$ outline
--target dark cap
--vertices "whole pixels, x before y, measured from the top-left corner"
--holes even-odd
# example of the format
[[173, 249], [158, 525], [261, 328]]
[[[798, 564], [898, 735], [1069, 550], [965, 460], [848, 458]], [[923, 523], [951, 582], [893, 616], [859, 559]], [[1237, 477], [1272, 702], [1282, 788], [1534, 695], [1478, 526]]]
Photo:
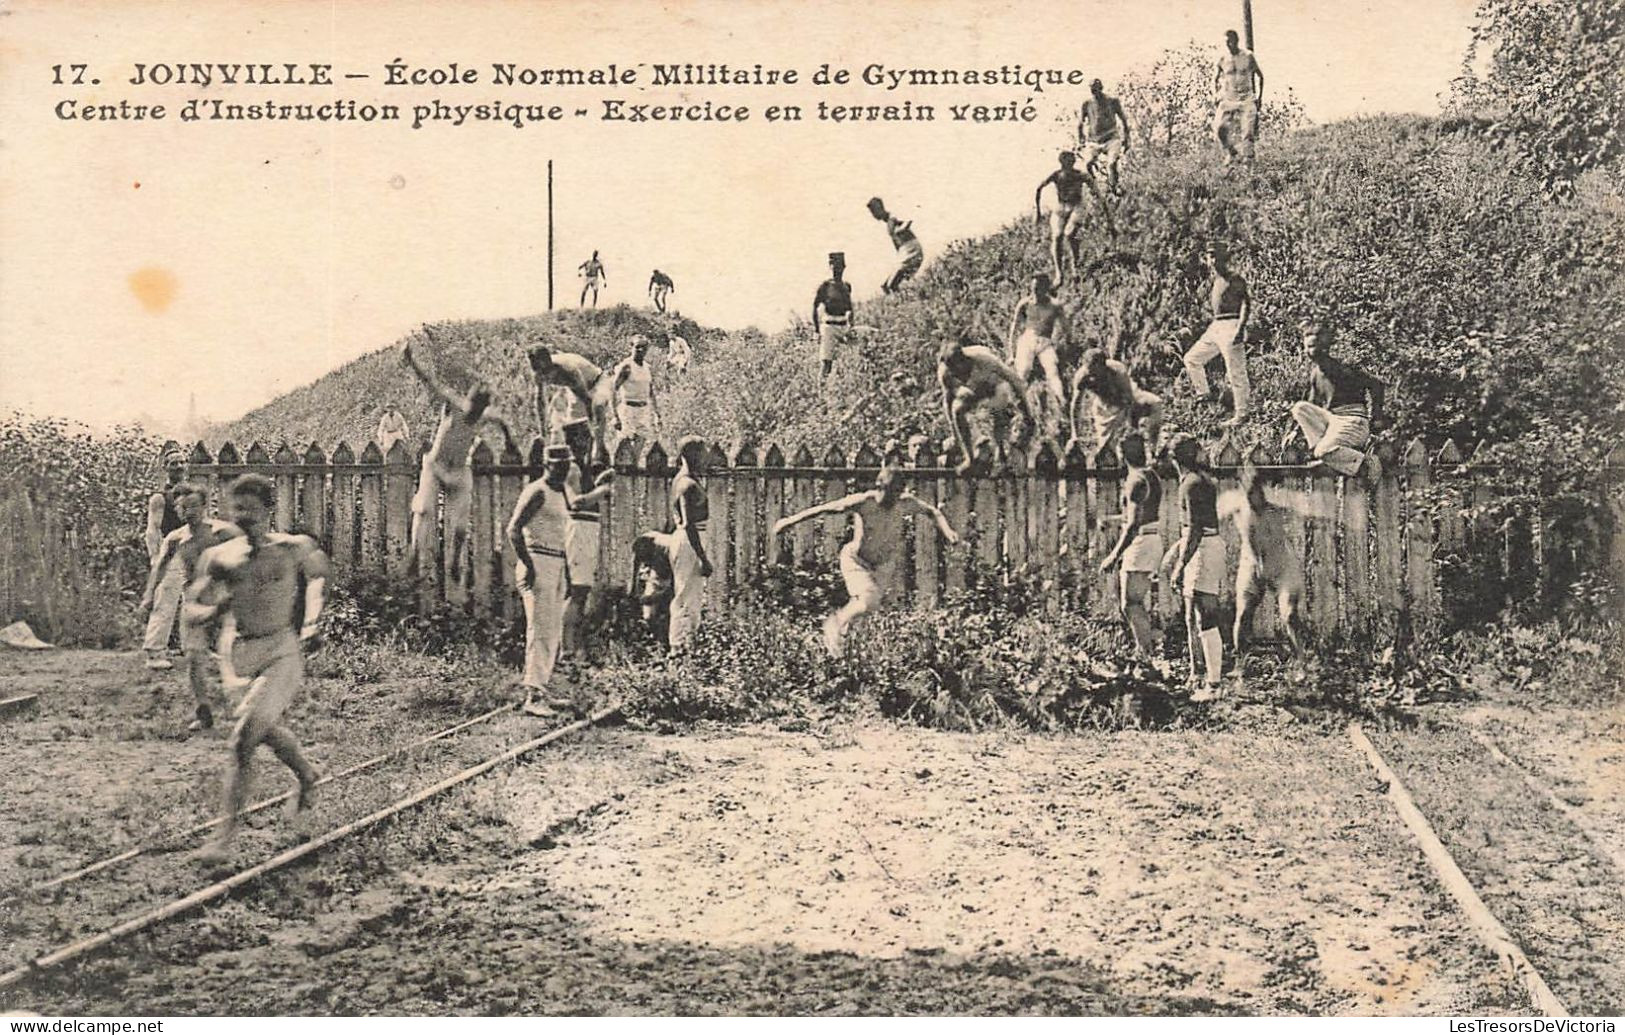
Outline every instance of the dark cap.
[[831, 264], [845, 264], [845, 259], [844, 252], [836, 252], [828, 253], [828, 262]]
[[545, 453], [545, 462], [550, 463], [573, 460], [573, 454], [567, 445], [555, 444], [547, 447]]

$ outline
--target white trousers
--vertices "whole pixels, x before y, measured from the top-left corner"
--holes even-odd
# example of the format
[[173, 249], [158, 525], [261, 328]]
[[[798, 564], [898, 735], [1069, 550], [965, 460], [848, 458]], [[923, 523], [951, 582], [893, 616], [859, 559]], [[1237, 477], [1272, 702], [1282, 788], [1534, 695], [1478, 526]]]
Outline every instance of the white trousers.
[[1201, 397], [1209, 394], [1209, 383], [1205, 367], [1214, 358], [1222, 356], [1226, 370], [1226, 378], [1232, 392], [1234, 403], [1234, 416], [1241, 417], [1246, 414], [1250, 395], [1250, 383], [1246, 366], [1245, 345], [1241, 338], [1241, 321], [1232, 318], [1214, 320], [1197, 342], [1183, 357], [1184, 366], [1196, 394]]
[[[520, 589], [527, 620], [525, 661], [523, 682], [528, 688], [547, 689], [558, 657], [562, 637], [564, 612], [567, 600], [566, 566], [564, 558], [532, 552], [530, 557], [537, 573], [531, 590]], [[523, 577], [523, 564], [516, 566], [516, 577]]]
[[671, 603], [668, 636], [669, 645], [674, 648], [685, 646], [694, 630], [698, 627], [702, 613], [706, 579], [700, 575], [701, 566], [699, 556], [689, 541], [687, 529], [679, 526], [671, 535], [675, 540], [669, 547], [671, 560], [673, 583], [673, 598]]
[[154, 601], [147, 623], [143, 643], [143, 649], [150, 652], [164, 651], [169, 644], [171, 632], [175, 626], [185, 585], [185, 575], [182, 563], [172, 556], [161, 581], [154, 589]]
[[1370, 423], [1363, 409], [1338, 414], [1306, 401], [1293, 403], [1289, 410], [1302, 432], [1314, 458], [1323, 460], [1327, 466], [1345, 475], [1355, 475], [1364, 460], [1364, 451], [1370, 441]]

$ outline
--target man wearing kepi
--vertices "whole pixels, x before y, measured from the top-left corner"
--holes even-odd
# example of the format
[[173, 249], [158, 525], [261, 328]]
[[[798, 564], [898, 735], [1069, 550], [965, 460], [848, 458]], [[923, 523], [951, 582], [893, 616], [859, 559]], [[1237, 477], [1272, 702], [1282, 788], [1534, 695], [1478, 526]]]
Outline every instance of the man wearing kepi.
[[812, 313], [812, 327], [819, 340], [819, 354], [822, 378], [827, 378], [832, 368], [836, 349], [847, 341], [850, 330], [853, 308], [850, 285], [844, 281], [845, 258], [843, 252], [833, 252], [829, 254], [830, 278], [820, 284], [815, 295]]
[[1175, 437], [1169, 449], [1181, 477], [1178, 490], [1184, 533], [1173, 549], [1171, 584], [1182, 587], [1192, 681], [1197, 682], [1199, 667], [1206, 667], [1203, 687], [1192, 699], [1205, 701], [1218, 695], [1222, 683], [1223, 641], [1220, 629], [1219, 594], [1227, 574], [1225, 546], [1219, 532], [1216, 484], [1199, 458], [1197, 441], [1190, 436], [1182, 434]]
[[316, 642], [317, 624], [325, 599], [328, 559], [309, 536], [270, 532], [274, 484], [264, 476], [246, 473], [230, 487], [231, 514], [244, 535], [206, 550], [199, 559], [200, 574], [192, 586], [184, 609], [187, 622], [200, 627], [229, 611], [238, 630], [231, 659], [238, 677], [252, 681], [236, 712], [238, 719], [230, 740], [232, 759], [226, 773], [223, 820], [216, 838], [199, 853], [206, 862], [225, 859], [247, 794], [249, 771], [256, 748], [264, 742], [296, 776], [300, 787], [292, 803], [296, 812], [310, 809], [320, 772], [304, 755], [294, 735], [282, 724], [283, 715], [302, 686], [304, 676], [303, 643]]
[[1216, 107], [1214, 119], [1214, 133], [1225, 152], [1226, 164], [1240, 158], [1250, 162], [1254, 156], [1264, 76], [1252, 52], [1240, 47], [1238, 33], [1231, 29], [1225, 35], [1226, 49], [1217, 62], [1214, 85]]
[[561, 444], [547, 447], [544, 477], [533, 481], [522, 491], [506, 530], [517, 557], [516, 576], [527, 620], [527, 631], [523, 683], [527, 691], [522, 710], [537, 717], [555, 717], [561, 709], [573, 709], [573, 701], [562, 695], [548, 697], [561, 643], [567, 596], [567, 547], [570, 519], [566, 482], [573, 455], [569, 447]]
[[1354, 476], [1363, 464], [1373, 422], [1381, 423], [1386, 385], [1359, 368], [1331, 356], [1332, 334], [1331, 326], [1316, 320], [1306, 320], [1300, 325], [1303, 347], [1309, 363], [1302, 401], [1291, 404], [1290, 413], [1311, 449], [1315, 464], [1322, 464], [1344, 475]]
[[897, 470], [889, 463], [879, 471], [874, 489], [820, 504], [779, 520], [773, 527], [773, 537], [804, 521], [825, 514], [854, 515], [856, 523], [852, 540], [840, 551], [840, 568], [850, 601], [826, 619], [823, 626], [824, 643], [831, 657], [839, 657], [847, 629], [860, 615], [880, 610], [896, 585], [897, 565], [903, 554], [903, 529], [912, 514], [926, 514], [932, 518], [942, 539], [951, 546], [960, 540], [940, 509], [901, 489]]
[[[143, 643], [147, 668], [157, 670], [169, 670], [174, 665], [165, 655], [176, 620], [185, 584], [185, 572], [177, 566], [168, 569], [151, 593], [153, 601], [146, 625]], [[161, 456], [166, 480], [163, 487], [149, 495], [144, 540], [150, 563], [156, 563], [165, 538], [185, 524], [176, 506], [176, 492], [186, 472], [185, 456], [179, 449], [169, 449]]]
[[703, 607], [705, 581], [713, 574], [702, 537], [709, 517], [708, 497], [699, 479], [705, 472], [705, 442], [691, 436], [678, 445], [679, 469], [670, 491], [670, 503], [675, 527], [671, 546], [672, 600], [670, 607], [669, 644], [674, 651], [684, 648], [699, 623]]
[[1120, 612], [1129, 628], [1138, 653], [1146, 660], [1153, 659], [1155, 646], [1149, 604], [1152, 580], [1163, 555], [1159, 520], [1163, 493], [1160, 477], [1149, 468], [1145, 438], [1137, 431], [1129, 431], [1120, 439], [1119, 452], [1128, 471], [1122, 486], [1123, 522], [1118, 540], [1099, 568], [1104, 574], [1121, 565], [1118, 575]]
[[1250, 290], [1245, 278], [1231, 268], [1228, 247], [1221, 241], [1209, 241], [1204, 253], [1213, 275], [1210, 297], [1214, 319], [1202, 336], [1184, 355], [1183, 364], [1196, 395], [1202, 399], [1211, 395], [1206, 366], [1212, 359], [1222, 356], [1233, 400], [1233, 413], [1226, 426], [1238, 425], [1246, 416], [1250, 395], [1250, 386], [1245, 353], [1245, 331], [1250, 312]]

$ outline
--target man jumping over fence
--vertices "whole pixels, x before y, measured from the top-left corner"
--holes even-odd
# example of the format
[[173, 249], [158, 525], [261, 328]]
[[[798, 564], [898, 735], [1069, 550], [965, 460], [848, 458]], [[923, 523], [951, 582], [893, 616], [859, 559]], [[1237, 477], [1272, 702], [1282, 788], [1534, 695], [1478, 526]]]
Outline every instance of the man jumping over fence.
[[947, 418], [963, 456], [957, 470], [961, 475], [969, 471], [975, 459], [969, 421], [971, 414], [984, 404], [990, 409], [997, 447], [1002, 448], [1009, 436], [1012, 411], [1019, 411], [1025, 423], [1015, 448], [1024, 449], [1039, 425], [1027, 399], [1024, 381], [992, 349], [970, 343], [967, 336], [962, 336], [945, 344], [939, 352], [937, 377]]
[[853, 312], [852, 289], [844, 280], [845, 260], [843, 252], [830, 252], [828, 258], [831, 276], [820, 284], [815, 294], [811, 322], [813, 330], [819, 341], [819, 357], [821, 364], [821, 378], [827, 379], [831, 371], [836, 350], [848, 340]]
[[[192, 583], [198, 573], [198, 561], [207, 549], [242, 535], [242, 531], [230, 523], [206, 517], [207, 489], [194, 483], [182, 482], [173, 489], [174, 504], [184, 524], [165, 536], [149, 573], [140, 607], [144, 611], [154, 607], [157, 588], [168, 579], [178, 580], [183, 587]], [[209, 631], [206, 627], [183, 622], [181, 638], [189, 682], [195, 701], [195, 718], [187, 729], [192, 732], [210, 729], [214, 726], [213, 699], [206, 672], [210, 649]]]
[[1223, 638], [1220, 630], [1219, 595], [1226, 573], [1225, 547], [1219, 532], [1216, 485], [1204, 464], [1199, 461], [1199, 446], [1193, 437], [1181, 434], [1174, 439], [1169, 449], [1181, 477], [1178, 490], [1183, 524], [1183, 535], [1172, 551], [1171, 584], [1182, 587], [1192, 683], [1196, 683], [1200, 667], [1205, 663], [1206, 680], [1192, 701], [1210, 700], [1220, 694], [1223, 669]]
[[883, 293], [890, 294], [900, 289], [901, 285], [916, 274], [923, 264], [923, 248], [912, 230], [912, 221], [901, 220], [887, 212], [883, 200], [875, 196], [868, 201], [867, 207], [873, 218], [884, 223], [891, 241], [899, 256], [899, 266], [882, 284]]
[[632, 352], [614, 368], [611, 380], [611, 392], [616, 404], [614, 411], [617, 442], [634, 436], [646, 443], [655, 439], [659, 415], [651, 368], [647, 364], [648, 342], [644, 335], [638, 334], [631, 339]]
[[204, 551], [198, 562], [201, 573], [191, 588], [185, 610], [187, 622], [198, 628], [227, 612], [235, 619], [237, 633], [231, 659], [238, 676], [252, 681], [236, 712], [238, 719], [230, 740], [231, 762], [226, 771], [223, 818], [217, 836], [198, 853], [207, 862], [225, 861], [247, 793], [250, 768], [258, 745], [266, 743], [299, 780], [299, 790], [292, 802], [295, 812], [310, 809], [320, 774], [281, 719], [302, 685], [304, 676], [303, 643], [317, 643], [317, 624], [325, 599], [328, 559], [309, 536], [270, 532], [274, 484], [264, 476], [246, 473], [235, 481], [229, 489], [232, 518], [244, 535]]
[[564, 426], [564, 441], [572, 456], [565, 483], [570, 519], [565, 544], [568, 585], [568, 600], [564, 616], [562, 654], [574, 662], [585, 661], [585, 644], [582, 629], [588, 599], [596, 583], [600, 548], [600, 501], [610, 496], [614, 470], [606, 469], [594, 477], [591, 428], [588, 420], [578, 419]]
[[1099, 567], [1106, 574], [1119, 566], [1119, 609], [1129, 629], [1137, 651], [1144, 661], [1155, 659], [1155, 645], [1150, 609], [1152, 582], [1163, 555], [1159, 521], [1163, 491], [1160, 477], [1150, 469], [1145, 438], [1137, 431], [1128, 431], [1121, 438], [1118, 448], [1128, 472], [1121, 489], [1124, 507], [1122, 530], [1112, 549]]
[[1124, 435], [1139, 428], [1147, 452], [1155, 452], [1159, 440], [1163, 415], [1163, 405], [1160, 397], [1138, 386], [1127, 366], [1118, 360], [1108, 358], [1101, 348], [1085, 350], [1073, 379], [1070, 419], [1071, 435], [1074, 440], [1081, 439], [1079, 409], [1087, 402], [1095, 437], [1097, 458], [1111, 455]]
[[951, 546], [960, 539], [940, 509], [901, 489], [897, 469], [888, 462], [878, 473], [874, 489], [820, 504], [778, 520], [773, 527], [773, 537], [806, 520], [828, 514], [852, 515], [855, 519], [854, 538], [841, 549], [839, 565], [850, 601], [825, 619], [822, 630], [825, 646], [831, 657], [839, 657], [845, 634], [855, 620], [864, 614], [881, 610], [897, 584], [897, 565], [903, 554], [903, 529], [912, 514], [929, 514], [943, 540]]
[[[613, 400], [613, 385], [598, 366], [578, 354], [537, 346], [530, 349], [527, 354], [534, 377], [535, 401], [539, 424], [551, 433], [556, 430], [554, 418], [560, 416], [567, 420], [585, 417], [591, 421], [595, 443], [602, 461], [607, 462], [611, 456], [607, 442], [607, 432]], [[550, 410], [547, 390], [551, 385], [565, 389], [573, 405], [560, 415]]]
[[1204, 253], [1214, 278], [1210, 292], [1213, 320], [1200, 339], [1184, 355], [1183, 364], [1196, 395], [1201, 399], [1211, 396], [1206, 366], [1212, 359], [1222, 356], [1233, 401], [1233, 413], [1225, 426], [1235, 426], [1245, 418], [1248, 408], [1250, 389], [1245, 350], [1246, 325], [1250, 314], [1250, 290], [1245, 278], [1231, 268], [1228, 247], [1221, 241], [1209, 241]]
[[1046, 274], [1040, 273], [1033, 276], [1031, 293], [1019, 303], [1013, 315], [1008, 335], [1016, 374], [1024, 384], [1030, 380], [1035, 364], [1040, 368], [1049, 401], [1047, 407], [1058, 422], [1067, 411], [1065, 388], [1060, 374], [1057, 348], [1065, 345], [1072, 332], [1071, 322], [1061, 305], [1052, 298], [1051, 278]]
[[1059, 154], [1059, 167], [1048, 175], [1034, 191], [1035, 221], [1043, 224], [1042, 195], [1045, 187], [1054, 184], [1056, 199], [1049, 216], [1051, 253], [1055, 288], [1059, 289], [1066, 284], [1062, 245], [1071, 256], [1074, 273], [1078, 270], [1080, 259], [1080, 236], [1083, 225], [1083, 190], [1086, 185], [1099, 204], [1109, 235], [1116, 236], [1109, 207], [1092, 180], [1075, 168], [1076, 154], [1065, 150]]
[[1243, 473], [1241, 490], [1226, 491], [1219, 496], [1219, 516], [1234, 521], [1239, 534], [1241, 549], [1236, 578], [1236, 611], [1233, 628], [1234, 670], [1239, 675], [1243, 667], [1243, 644], [1251, 617], [1267, 589], [1273, 587], [1276, 591], [1279, 616], [1296, 655], [1301, 657], [1304, 652], [1300, 608], [1303, 591], [1303, 565], [1290, 545], [1281, 509], [1270, 504], [1265, 495], [1263, 481], [1256, 468], [1248, 467]]
[[569, 446], [551, 444], [545, 453], [545, 476], [530, 482], [520, 494], [505, 532], [517, 555], [516, 577], [527, 620], [527, 629], [523, 683], [527, 695], [521, 706], [526, 713], [539, 717], [554, 717], [575, 707], [572, 698], [552, 692], [551, 682], [560, 651], [568, 589], [567, 556], [570, 519], [567, 479], [573, 456]]
[[[185, 455], [178, 449], [169, 449], [161, 457], [166, 479], [164, 486], [148, 497], [144, 541], [150, 564], [156, 562], [165, 538], [185, 523], [176, 506], [176, 492], [186, 473]], [[183, 570], [174, 567], [156, 586], [153, 603], [147, 620], [143, 644], [146, 668], [157, 670], [173, 669], [173, 663], [165, 656], [176, 620], [185, 584]]]
[[1302, 401], [1291, 404], [1290, 412], [1314, 457], [1312, 466], [1322, 464], [1344, 475], [1353, 476], [1359, 471], [1370, 443], [1372, 423], [1381, 424], [1386, 385], [1356, 366], [1342, 362], [1331, 355], [1332, 331], [1329, 325], [1310, 319], [1301, 325], [1303, 347], [1309, 363]]
[[446, 537], [449, 542], [449, 573], [452, 584], [460, 584], [465, 552], [469, 547], [473, 490], [471, 456], [480, 424], [493, 423], [502, 433], [506, 444], [517, 452], [518, 447], [510, 427], [502, 416], [490, 408], [491, 392], [485, 384], [476, 384], [467, 398], [454, 393], [418, 362], [410, 342], [403, 347], [402, 360], [442, 404], [442, 414], [430, 447], [422, 460], [417, 491], [412, 501], [411, 550], [407, 571], [409, 579], [434, 566], [434, 522], [437, 493], [444, 492]]

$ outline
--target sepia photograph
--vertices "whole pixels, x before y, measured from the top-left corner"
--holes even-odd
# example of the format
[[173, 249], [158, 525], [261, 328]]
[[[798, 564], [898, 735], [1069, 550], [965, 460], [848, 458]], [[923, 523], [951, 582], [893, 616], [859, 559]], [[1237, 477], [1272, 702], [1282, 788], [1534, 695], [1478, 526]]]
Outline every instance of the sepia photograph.
[[153, 1032], [197, 1018], [797, 1017], [1160, 1018], [1185, 1026], [1223, 1017], [1430, 1018], [1456, 1032], [1612, 1032], [1625, 1008], [1625, 15], [1621, 0], [876, 0], [0, 0], [0, 1008], [9, 1032]]

